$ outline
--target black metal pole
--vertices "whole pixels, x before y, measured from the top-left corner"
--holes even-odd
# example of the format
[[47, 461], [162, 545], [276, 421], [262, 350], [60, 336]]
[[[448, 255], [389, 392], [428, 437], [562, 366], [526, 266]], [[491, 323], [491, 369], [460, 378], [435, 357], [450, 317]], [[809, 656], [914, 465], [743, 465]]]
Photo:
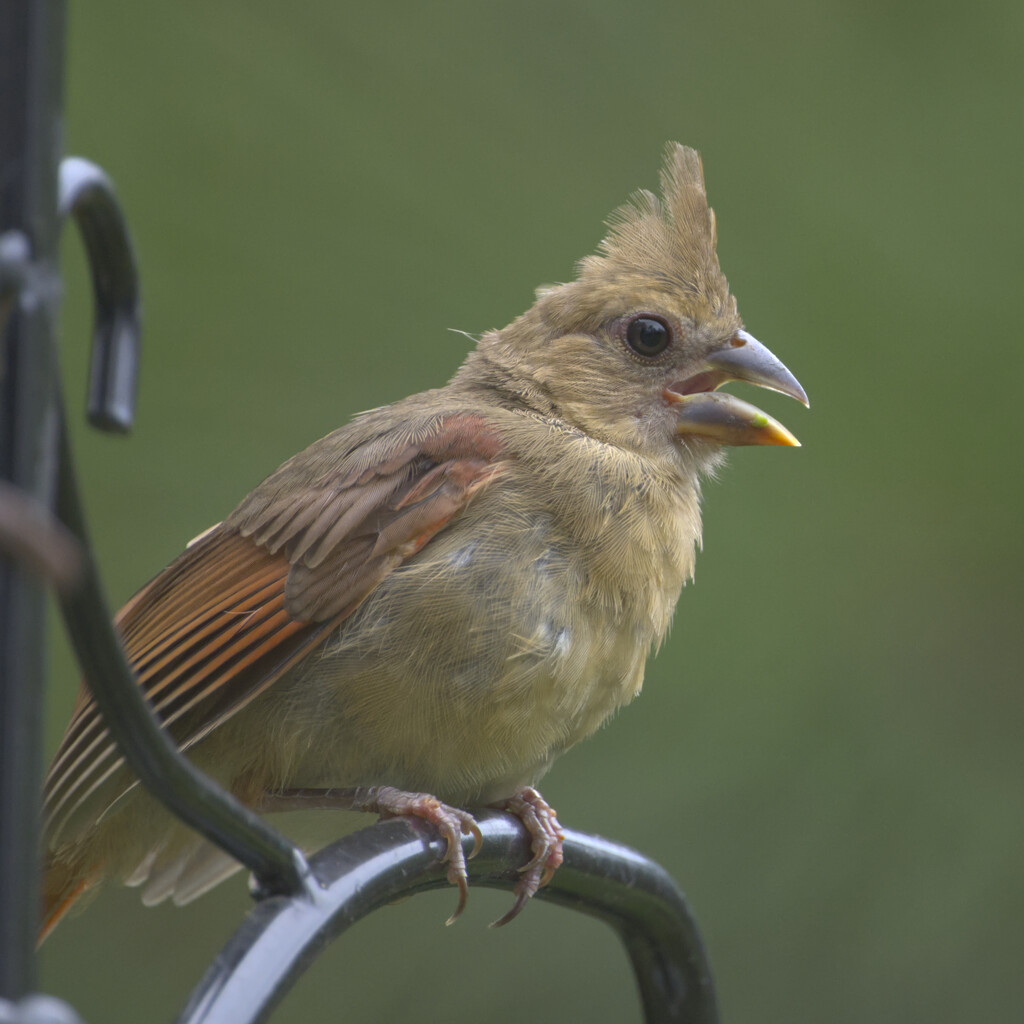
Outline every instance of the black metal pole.
[[[0, 378], [0, 477], [52, 508], [57, 460], [57, 422], [54, 413], [54, 333], [59, 301], [57, 261], [57, 170], [61, 152], [65, 3], [61, 0], [4, 0], [0, 5], [0, 251], [4, 320]], [[0, 560], [0, 998], [19, 1000], [35, 987], [34, 944], [38, 921], [38, 820], [42, 727], [44, 596], [41, 582], [15, 563]]]

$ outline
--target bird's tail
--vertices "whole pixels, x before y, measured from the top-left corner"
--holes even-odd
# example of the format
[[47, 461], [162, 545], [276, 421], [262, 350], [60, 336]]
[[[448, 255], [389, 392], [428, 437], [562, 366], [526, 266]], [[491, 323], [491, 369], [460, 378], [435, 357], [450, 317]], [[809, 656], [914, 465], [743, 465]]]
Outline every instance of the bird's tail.
[[68, 911], [88, 892], [96, 887], [102, 877], [101, 866], [95, 865], [83, 870], [80, 865], [58, 859], [51, 853], [45, 857], [42, 885], [42, 909], [41, 922], [37, 938], [37, 946], [41, 945]]

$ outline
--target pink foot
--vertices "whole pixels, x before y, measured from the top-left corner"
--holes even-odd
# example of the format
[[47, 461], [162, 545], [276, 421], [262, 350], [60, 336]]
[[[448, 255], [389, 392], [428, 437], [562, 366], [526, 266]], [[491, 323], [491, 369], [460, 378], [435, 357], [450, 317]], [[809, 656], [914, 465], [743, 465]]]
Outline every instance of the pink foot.
[[563, 845], [564, 835], [555, 811], [533, 787], [525, 787], [511, 797], [491, 806], [507, 811], [520, 819], [531, 837], [532, 860], [519, 869], [521, 876], [514, 889], [515, 901], [508, 912], [492, 923], [491, 928], [505, 925], [519, 914], [529, 899], [542, 887], [548, 884], [563, 860]]
[[[382, 818], [413, 816], [434, 825], [446, 841], [446, 850], [442, 860], [448, 864], [446, 878], [459, 890], [457, 908], [445, 923], [450, 925], [462, 914], [468, 898], [468, 877], [461, 839], [463, 835], [474, 835], [474, 846], [469, 859], [478, 853], [482, 844], [482, 835], [473, 815], [445, 804], [430, 794], [409, 792], [386, 786], [339, 789], [292, 789], [265, 794], [257, 809], [264, 811], [276, 811], [321, 808], [359, 810], [379, 813]], [[533, 787], [524, 787], [512, 796], [491, 806], [519, 817], [531, 837], [532, 859], [520, 869], [521, 876], [514, 889], [515, 900], [509, 911], [491, 925], [495, 928], [506, 924], [519, 914], [527, 902], [542, 886], [546, 885], [563, 861], [563, 833], [555, 812]]]
[[474, 835], [474, 845], [470, 858], [478, 853], [482, 844], [482, 834], [472, 814], [445, 804], [430, 794], [404, 791], [393, 787], [381, 786], [338, 789], [291, 789], [265, 795], [259, 806], [262, 811], [277, 811], [322, 808], [353, 810], [379, 813], [382, 819], [404, 816], [416, 817], [435, 826], [448, 845], [441, 861], [448, 864], [446, 879], [457, 887], [459, 895], [456, 909], [445, 923], [451, 925], [464, 910], [468, 897], [468, 884], [466, 862], [461, 839], [463, 835]]
[[448, 881], [459, 889], [457, 907], [445, 923], [450, 926], [464, 911], [468, 897], [468, 884], [466, 862], [461, 839], [463, 835], [474, 835], [474, 846], [469, 856], [470, 859], [479, 852], [483, 837], [472, 814], [445, 804], [430, 794], [408, 792], [389, 787], [375, 787], [371, 790], [359, 792], [372, 793], [372, 806], [364, 805], [363, 809], [379, 811], [382, 819], [401, 816], [413, 816], [434, 825], [446, 841], [447, 847], [442, 860], [448, 864], [446, 876]]

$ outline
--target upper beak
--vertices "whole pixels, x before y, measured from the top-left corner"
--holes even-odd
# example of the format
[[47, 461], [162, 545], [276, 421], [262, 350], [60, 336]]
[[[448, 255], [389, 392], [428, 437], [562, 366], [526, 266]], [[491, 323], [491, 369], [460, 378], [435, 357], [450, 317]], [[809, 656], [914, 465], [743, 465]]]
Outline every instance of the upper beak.
[[807, 395], [794, 376], [772, 352], [746, 331], [739, 329], [725, 346], [712, 352], [706, 357], [703, 368], [694, 375], [673, 385], [664, 392], [665, 398], [674, 405], [677, 417], [676, 431], [681, 436], [695, 436], [731, 446], [763, 444], [799, 446], [799, 441], [780, 423], [752, 405], [729, 394], [717, 394], [714, 390], [730, 380], [744, 381], [789, 395], [809, 407]]

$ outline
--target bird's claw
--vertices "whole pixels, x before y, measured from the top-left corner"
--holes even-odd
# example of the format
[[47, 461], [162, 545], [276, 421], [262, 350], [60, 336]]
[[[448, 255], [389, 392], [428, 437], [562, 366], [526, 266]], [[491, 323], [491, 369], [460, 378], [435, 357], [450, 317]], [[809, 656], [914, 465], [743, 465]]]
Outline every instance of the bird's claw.
[[[446, 879], [458, 889], [457, 907], [445, 923], [450, 926], [462, 914], [468, 899], [468, 876], [466, 862], [478, 854], [482, 846], [483, 836], [475, 818], [468, 812], [449, 806], [430, 794], [408, 792], [390, 787], [376, 787], [358, 793], [349, 805], [366, 810], [376, 810], [383, 818], [411, 816], [434, 825], [447, 844], [441, 861], [447, 863]], [[533, 787], [524, 787], [512, 796], [492, 806], [512, 814], [520, 820], [531, 837], [532, 858], [518, 869], [520, 876], [514, 888], [514, 902], [509, 911], [490, 925], [498, 928], [515, 918], [538, 889], [548, 884], [563, 860], [563, 832], [555, 812]], [[472, 835], [474, 842], [467, 859], [461, 840], [463, 835]]]
[[445, 924], [450, 926], [462, 914], [468, 899], [468, 878], [466, 864], [467, 859], [462, 844], [462, 835], [473, 835], [474, 843], [468, 859], [475, 857], [482, 847], [483, 837], [477, 822], [471, 814], [445, 804], [430, 794], [408, 792], [388, 787], [382, 787], [375, 791], [375, 807], [382, 817], [411, 816], [427, 822], [435, 826], [446, 843], [446, 849], [440, 860], [448, 865], [446, 879], [458, 889], [458, 900], [456, 908]]
[[490, 927], [501, 927], [516, 917], [538, 889], [548, 884], [563, 860], [563, 848], [564, 834], [554, 809], [531, 787], [525, 787], [513, 796], [495, 806], [518, 817], [530, 835], [533, 858], [519, 869], [520, 877], [514, 889], [515, 900], [509, 911], [492, 923]]

